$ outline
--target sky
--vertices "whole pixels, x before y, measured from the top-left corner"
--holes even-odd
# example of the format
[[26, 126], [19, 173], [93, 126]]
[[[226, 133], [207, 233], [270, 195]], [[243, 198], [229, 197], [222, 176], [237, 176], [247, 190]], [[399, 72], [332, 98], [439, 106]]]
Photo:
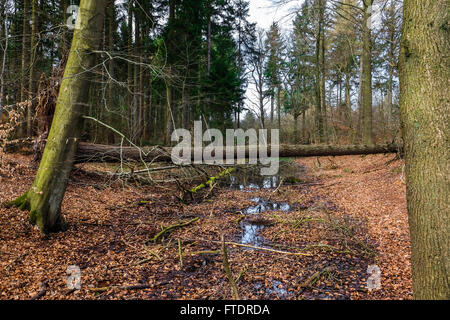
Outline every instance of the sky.
[[[291, 14], [293, 9], [300, 6], [303, 1], [301, 0], [293, 0], [282, 6], [275, 6], [272, 0], [250, 0], [250, 14], [249, 21], [257, 23], [257, 27], [268, 30], [273, 22], [277, 22], [282, 32], [292, 29], [292, 22], [294, 18], [294, 14]], [[256, 111], [255, 103], [258, 99], [255, 89], [255, 85], [250, 80], [245, 96], [245, 107]]]
[[275, 6], [272, 0], [250, 0], [250, 16], [249, 21], [257, 23], [259, 27], [267, 30], [274, 21], [278, 22], [280, 27], [283, 29], [290, 29], [292, 25], [292, 21], [294, 16], [291, 13], [293, 8], [297, 7], [301, 4], [302, 0], [294, 0], [285, 5], [281, 6]]

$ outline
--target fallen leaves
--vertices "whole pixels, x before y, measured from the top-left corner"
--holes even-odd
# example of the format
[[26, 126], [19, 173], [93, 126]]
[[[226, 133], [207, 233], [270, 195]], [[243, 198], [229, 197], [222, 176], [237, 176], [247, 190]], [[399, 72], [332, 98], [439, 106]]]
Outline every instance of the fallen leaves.
[[[279, 203], [289, 203], [294, 211], [288, 212], [273, 210], [262, 213], [258, 220], [269, 221], [260, 234], [275, 251], [303, 252], [304, 248], [312, 256], [289, 255], [234, 246], [228, 246], [229, 263], [241, 298], [246, 299], [411, 299], [411, 283], [409, 241], [404, 184], [395, 182], [400, 181], [402, 161], [395, 161], [386, 166], [389, 157], [379, 155], [366, 157], [350, 156], [319, 159], [321, 166], [316, 167], [316, 157], [296, 160], [309, 168], [307, 173], [299, 172], [301, 184], [281, 185], [277, 191], [258, 189], [248, 192], [217, 188], [209, 201], [184, 205], [175, 200], [176, 188], [164, 190], [149, 186], [103, 185], [97, 175], [88, 173], [91, 167], [74, 173], [63, 203], [62, 211], [69, 224], [69, 230], [46, 238], [29, 225], [27, 214], [15, 209], [0, 208], [0, 299], [27, 299], [41, 292], [43, 283], [47, 284], [46, 293], [39, 299], [230, 299], [230, 291], [220, 255], [220, 235], [225, 234], [227, 243], [238, 242], [242, 231], [237, 220], [247, 219], [241, 212], [255, 204], [251, 199], [255, 197], [268, 198]], [[0, 202], [10, 200], [26, 191], [31, 184], [35, 171], [28, 156], [6, 155], [4, 168], [18, 168], [1, 174]], [[378, 264], [382, 272], [382, 289], [370, 292], [366, 289], [368, 264]], [[79, 265], [82, 276], [82, 290], [68, 291], [66, 283], [66, 270], [69, 265]], [[145, 243], [165, 227], [190, 221], [198, 216], [201, 220], [169, 231], [159, 243]], [[369, 249], [375, 252], [375, 256], [366, 253]], [[182, 267], [180, 263], [180, 248], [182, 248]], [[129, 290], [132, 285], [140, 289]]]

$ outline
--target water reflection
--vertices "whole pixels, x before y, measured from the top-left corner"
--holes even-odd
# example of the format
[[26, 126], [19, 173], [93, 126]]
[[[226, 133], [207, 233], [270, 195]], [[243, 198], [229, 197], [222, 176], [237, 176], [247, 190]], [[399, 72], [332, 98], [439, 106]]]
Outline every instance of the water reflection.
[[280, 210], [286, 212], [292, 211], [291, 210], [291, 206], [287, 203], [279, 203], [268, 201], [265, 200], [257, 197], [250, 200], [257, 203], [257, 205], [248, 208], [243, 212], [246, 214], [257, 214], [262, 213], [268, 211], [275, 211]]
[[259, 233], [260, 230], [264, 229], [264, 225], [259, 225], [248, 223], [243, 223], [242, 222], [241, 227], [243, 230], [241, 241], [239, 241], [243, 244], [246, 244], [258, 247], [262, 246], [263, 242], [263, 241]]

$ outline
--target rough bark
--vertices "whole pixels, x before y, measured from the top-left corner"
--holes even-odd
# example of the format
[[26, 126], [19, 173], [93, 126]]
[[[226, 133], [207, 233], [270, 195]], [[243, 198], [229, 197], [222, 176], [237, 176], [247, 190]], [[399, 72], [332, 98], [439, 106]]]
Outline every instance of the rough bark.
[[27, 76], [26, 72], [28, 68], [29, 60], [29, 36], [30, 32], [29, 31], [30, 27], [28, 13], [29, 15], [29, 0], [24, 0], [23, 19], [23, 25], [22, 48], [22, 55], [21, 78], [21, 89], [20, 98], [22, 102], [26, 100], [26, 96]]
[[33, 95], [35, 91], [35, 86], [36, 54], [37, 50], [38, 42], [37, 36], [39, 31], [38, 6], [38, 0], [31, 0], [32, 10], [32, 20], [31, 37], [30, 42], [31, 54], [29, 72], [29, 88], [28, 86], [30, 104], [28, 104], [26, 122], [27, 120], [27, 136], [30, 137], [33, 135], [33, 124], [34, 106], [32, 102]]
[[316, 97], [315, 106], [315, 129], [319, 139], [317, 140], [320, 142], [324, 142], [324, 126], [322, 104], [322, 89], [321, 91], [322, 78], [320, 62], [321, 62], [321, 38], [323, 25], [322, 4], [322, 0], [316, 0], [316, 3], [318, 11], [318, 16], [319, 18], [315, 42], [315, 62], [316, 64], [315, 69], [316, 73], [315, 86], [315, 93]]
[[[128, 160], [141, 161], [141, 158], [146, 161], [172, 161], [170, 154], [172, 148], [164, 148], [148, 147], [142, 148], [142, 154], [137, 148], [131, 147], [125, 147], [104, 145], [85, 143], [80, 143], [78, 147], [78, 151], [76, 159], [77, 162], [116, 162], [121, 160], [119, 159]], [[326, 145], [280, 145], [280, 157], [293, 157], [324, 156], [353, 155], [388, 153], [395, 153], [402, 149], [401, 146], [393, 144], [391, 145], [345, 145], [340, 146]], [[249, 146], [246, 150], [247, 157], [249, 153]]]
[[372, 52], [372, 44], [370, 23], [372, 18], [371, 7], [374, 0], [363, 0], [363, 7], [364, 13], [362, 31], [362, 55], [361, 59], [362, 63], [362, 90], [361, 94], [362, 104], [362, 142], [365, 144], [373, 144], [372, 123], [372, 60], [371, 56]]
[[77, 147], [77, 137], [86, 104], [88, 84], [87, 75], [85, 71], [92, 67], [95, 58], [93, 52], [100, 40], [105, 4], [105, 0], [82, 0], [80, 4], [80, 12], [78, 16], [80, 27], [75, 30], [69, 57], [60, 89], [54, 118], [40, 166], [32, 186], [28, 191], [12, 203], [22, 209], [30, 211], [30, 220], [32, 224], [36, 224], [43, 233], [62, 230], [65, 226], [65, 222], [60, 213], [60, 208], [65, 192]]
[[415, 299], [450, 299], [449, 218], [449, 162], [449, 106], [450, 96], [448, 88], [450, 67], [449, 62], [450, 37], [448, 19], [448, 1], [428, 0], [410, 0], [404, 2], [404, 20], [402, 35], [400, 70], [401, 94], [401, 116], [405, 146], [408, 208], [411, 242], [411, 257], [414, 295]]

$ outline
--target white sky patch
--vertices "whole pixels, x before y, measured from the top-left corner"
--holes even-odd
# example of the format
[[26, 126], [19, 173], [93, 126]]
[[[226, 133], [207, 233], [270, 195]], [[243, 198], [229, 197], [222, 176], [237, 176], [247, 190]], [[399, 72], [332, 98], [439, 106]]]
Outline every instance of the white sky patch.
[[280, 6], [276, 6], [272, 0], [250, 0], [250, 16], [249, 18], [250, 22], [256, 22], [258, 26], [263, 29], [268, 30], [274, 21], [279, 23], [280, 28], [285, 30], [292, 28], [292, 22], [295, 16], [292, 12], [295, 8], [300, 6], [303, 0], [296, 0], [286, 1], [287, 3]]

